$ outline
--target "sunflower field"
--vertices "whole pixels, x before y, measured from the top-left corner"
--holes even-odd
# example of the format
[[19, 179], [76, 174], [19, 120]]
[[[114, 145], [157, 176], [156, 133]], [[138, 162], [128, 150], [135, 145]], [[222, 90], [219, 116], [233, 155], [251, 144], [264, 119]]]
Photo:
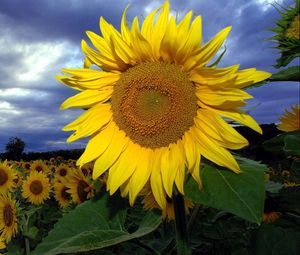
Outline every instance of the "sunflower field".
[[283, 70], [273, 74], [255, 68], [241, 69], [239, 65], [218, 68], [226, 49], [211, 63], [213, 57], [217, 54], [231, 29], [227, 26], [205, 44], [201, 44], [202, 16], [193, 16], [190, 11], [180, 20], [171, 15], [169, 1], [140, 21], [136, 16], [129, 27], [126, 16], [128, 7], [124, 10], [119, 31], [101, 16], [100, 21], [101, 35], [87, 30], [90, 45], [82, 39], [82, 50], [85, 56], [83, 68], [63, 68], [57, 80], [79, 92], [63, 102], [60, 109], [79, 108], [85, 110], [78, 118], [64, 127], [62, 131], [73, 131], [66, 142], [88, 137], [87, 145], [81, 156], [76, 160], [60, 156], [44, 159], [0, 160], [0, 253], [12, 255], [99, 254], [108, 255], [118, 254], [237, 255], [300, 255], [300, 106], [294, 104], [278, 121], [273, 135], [251, 144], [252, 139], [269, 130], [261, 126], [244, 110], [245, 100], [251, 98], [251, 88], [270, 85], [279, 81], [300, 82], [300, 66], [287, 66], [300, 55], [300, 2], [296, 0], [294, 6], [280, 9], [281, 18], [273, 29], [275, 36], [270, 39], [275, 41], [281, 54], [274, 66]]

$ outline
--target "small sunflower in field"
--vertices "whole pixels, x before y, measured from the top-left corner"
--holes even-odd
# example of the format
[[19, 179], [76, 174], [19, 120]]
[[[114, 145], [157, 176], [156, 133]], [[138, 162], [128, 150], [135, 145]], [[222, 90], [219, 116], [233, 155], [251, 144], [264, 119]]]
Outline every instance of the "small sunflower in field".
[[0, 234], [1, 232], [0, 240], [4, 240], [7, 244], [10, 241], [13, 236], [17, 233], [18, 227], [16, 213], [17, 208], [15, 199], [14, 201], [9, 194], [1, 194], [0, 197]]
[[189, 11], [179, 22], [170, 13], [169, 1], [166, 1], [160, 8], [151, 12], [144, 20], [140, 27], [138, 17], [135, 17], [129, 29], [126, 20], [126, 10], [124, 11], [119, 32], [101, 16], [100, 21], [101, 36], [88, 30], [87, 34], [93, 45], [92, 49], [83, 39], [82, 49], [86, 56], [85, 68], [71, 69], [63, 69], [65, 76], [57, 77], [61, 82], [81, 92], [63, 102], [61, 108], [78, 107], [86, 110], [79, 118], [64, 127], [64, 131], [75, 131], [66, 141], [71, 142], [84, 137], [91, 137], [82, 156], [77, 163], [80, 167], [89, 162], [95, 161], [92, 178], [96, 179], [108, 170], [107, 188], [112, 195], [119, 189], [128, 191], [130, 205], [132, 205], [145, 184], [149, 181], [155, 199], [161, 208], [166, 208], [166, 196], [172, 197], [174, 184], [183, 195], [186, 169], [201, 186], [199, 167], [202, 156], [221, 166], [227, 167], [236, 173], [240, 173], [240, 169], [235, 159], [227, 149], [239, 149], [248, 145], [248, 141], [226, 122], [223, 117], [232, 119], [261, 133], [261, 128], [250, 116], [240, 109], [246, 105], [245, 100], [253, 97], [242, 89], [266, 79], [271, 76], [268, 72], [259, 71], [254, 68], [239, 70], [239, 65], [222, 68], [211, 68], [209, 63], [221, 47], [231, 29], [227, 26], [210, 41], [205, 44], [202, 43], [202, 16], [196, 16], [192, 21], [193, 13]]
[[89, 163], [83, 165], [81, 168], [82, 173], [86, 176], [90, 176], [92, 175], [93, 167], [94, 163], [93, 162], [89, 162]]
[[7, 161], [3, 161], [5, 162], [0, 163], [0, 194], [2, 193], [6, 193], [16, 187], [14, 180], [16, 178], [16, 174], [15, 170], [7, 164]]
[[26, 161], [22, 162], [22, 165], [21, 165], [25, 173], [26, 173], [30, 172], [31, 164], [30, 162], [24, 162]]
[[67, 192], [71, 194], [72, 199], [75, 204], [79, 204], [90, 198], [94, 196], [94, 189], [89, 180], [81, 171], [80, 169], [77, 169], [71, 173], [69, 177], [68, 182], [66, 185], [69, 189]]
[[293, 131], [300, 130], [300, 110], [299, 105], [295, 105], [291, 107], [292, 109], [292, 111], [287, 111], [286, 109], [285, 114], [283, 114], [280, 118], [280, 122], [277, 126], [278, 129], [285, 132], [289, 132]]
[[54, 194], [55, 198], [61, 207], [63, 208], [69, 205], [72, 200], [71, 194], [68, 192], [69, 188], [67, 186], [65, 182], [55, 182], [54, 185]]
[[72, 169], [65, 164], [61, 163], [63, 164], [60, 164], [57, 168], [56, 166], [55, 174], [55, 178], [68, 178], [68, 177], [72, 171]]
[[22, 190], [22, 196], [27, 199], [27, 200], [33, 204], [40, 204], [44, 203], [44, 201], [50, 197], [50, 193], [51, 189], [50, 185], [49, 180], [46, 175], [42, 172], [32, 171], [25, 181], [23, 181]]
[[20, 187], [21, 186], [23, 182], [23, 178], [22, 174], [18, 171], [15, 171], [16, 175], [14, 179], [13, 180], [16, 186], [16, 187]]
[[32, 162], [30, 169], [32, 171], [41, 172], [47, 174], [49, 173], [49, 169], [47, 165], [41, 160], [36, 160]]
[[300, 0], [295, 0], [293, 6], [286, 7], [282, 7], [282, 11], [280, 11], [281, 19], [276, 22], [277, 26], [271, 30], [277, 34], [271, 38], [271, 39], [277, 42], [278, 44], [277, 48], [280, 50], [281, 54], [280, 58], [277, 59], [277, 64], [274, 66], [277, 68], [288, 65], [293, 59], [300, 56]]

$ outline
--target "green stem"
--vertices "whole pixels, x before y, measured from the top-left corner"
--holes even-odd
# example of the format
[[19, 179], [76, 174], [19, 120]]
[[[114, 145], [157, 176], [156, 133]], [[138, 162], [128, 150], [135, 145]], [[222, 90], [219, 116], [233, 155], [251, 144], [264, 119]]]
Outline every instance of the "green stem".
[[[30, 248], [29, 237], [27, 236], [25, 236], [25, 247], [26, 255], [30, 255], [31, 251], [30, 253]], [[25, 229], [25, 233], [27, 234], [29, 230], [28, 227], [29, 229], [29, 222], [30, 216], [27, 216], [26, 221]]]
[[191, 251], [189, 247], [188, 236], [187, 225], [185, 211], [185, 207], [183, 195], [178, 192], [175, 191], [173, 195], [173, 200], [175, 216], [175, 222], [177, 250], [177, 255], [191, 255]]
[[189, 221], [187, 226], [188, 232], [189, 233], [191, 233], [192, 228], [197, 217], [197, 215], [200, 209], [200, 205], [198, 204], [196, 205], [195, 206], [193, 210]]

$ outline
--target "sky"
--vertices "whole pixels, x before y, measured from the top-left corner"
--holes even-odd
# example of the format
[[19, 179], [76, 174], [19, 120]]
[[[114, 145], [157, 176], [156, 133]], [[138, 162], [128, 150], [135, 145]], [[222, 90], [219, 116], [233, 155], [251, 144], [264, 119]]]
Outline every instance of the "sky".
[[[70, 144], [64, 142], [70, 133], [61, 131], [61, 128], [77, 117], [83, 111], [79, 109], [60, 110], [59, 106], [67, 98], [77, 93], [55, 80], [55, 76], [61, 74], [61, 68], [82, 68], [84, 56], [80, 48], [81, 39], [86, 39], [85, 31], [90, 30], [99, 34], [99, 19], [102, 15], [107, 21], [119, 29], [122, 12], [126, 6], [130, 4], [127, 19], [129, 23], [136, 16], [143, 18], [152, 10], [160, 6], [164, 1], [158, 0], [22, 0], [1, 0], [0, 9], [0, 152], [4, 151], [9, 138], [17, 136], [23, 139], [26, 144], [26, 151], [48, 151], [62, 149], [84, 148], [88, 139], [80, 140]], [[241, 68], [248, 68], [252, 67], [273, 73], [279, 71], [272, 67], [279, 55], [274, 43], [266, 39], [274, 35], [269, 29], [274, 27], [279, 14], [272, 5], [273, 1], [259, 0], [170, 0], [172, 13], [180, 18], [191, 9], [195, 15], [202, 15], [203, 33], [203, 39], [205, 43], [224, 27], [231, 25], [232, 29], [225, 43], [227, 51], [220, 64], [221, 67], [240, 63]], [[278, 122], [279, 116], [284, 113], [285, 109], [299, 102], [299, 82], [277, 82], [247, 91], [255, 97], [248, 101], [247, 111], [261, 124]], [[284, 0], [285, 5], [292, 4], [293, 0]], [[276, 0], [278, 4], [283, 4], [283, 0]], [[292, 64], [298, 64], [296, 59]]]

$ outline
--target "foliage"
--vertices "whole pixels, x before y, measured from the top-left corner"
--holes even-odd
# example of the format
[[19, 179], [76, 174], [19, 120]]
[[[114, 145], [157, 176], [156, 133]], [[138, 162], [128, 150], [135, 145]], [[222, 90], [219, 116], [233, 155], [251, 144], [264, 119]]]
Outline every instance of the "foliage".
[[10, 159], [14, 160], [18, 160], [20, 159], [23, 152], [26, 144], [25, 143], [21, 138], [17, 137], [11, 137], [5, 147], [6, 153], [7, 158]]

